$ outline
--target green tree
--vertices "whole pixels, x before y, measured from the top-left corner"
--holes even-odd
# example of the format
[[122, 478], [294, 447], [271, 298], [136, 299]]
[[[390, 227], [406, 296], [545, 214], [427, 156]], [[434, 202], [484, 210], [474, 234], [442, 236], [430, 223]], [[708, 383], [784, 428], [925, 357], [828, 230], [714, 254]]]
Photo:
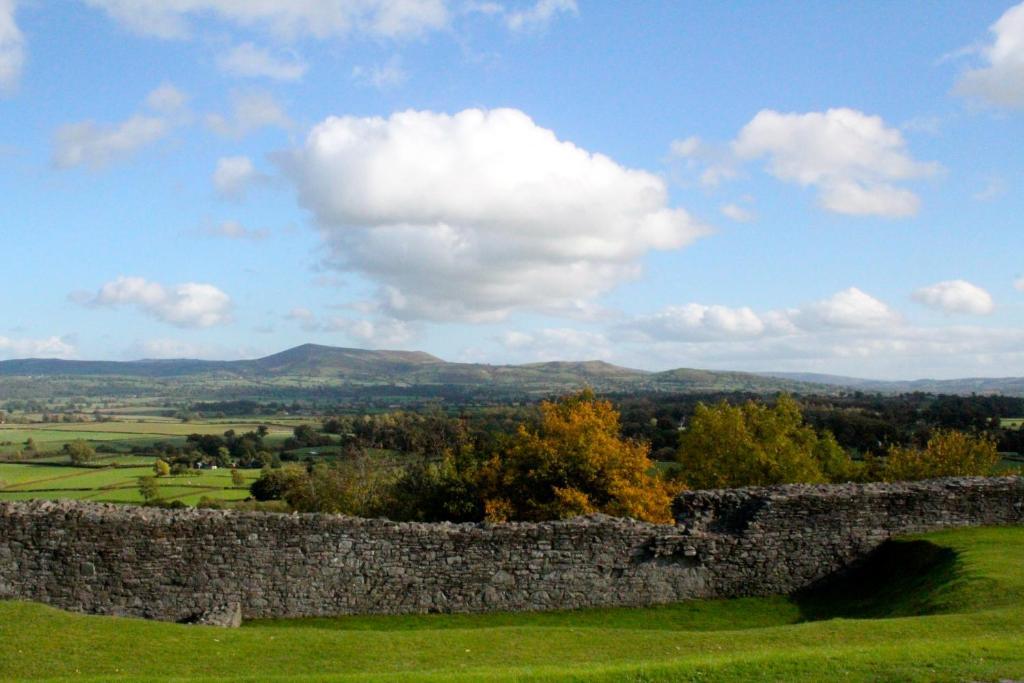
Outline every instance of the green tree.
[[88, 443], [83, 440], [77, 440], [63, 445], [63, 453], [69, 457], [72, 463], [77, 465], [89, 462], [95, 457], [95, 451]]
[[149, 502], [156, 500], [159, 496], [159, 486], [156, 477], [150, 476], [138, 477], [138, 489], [144, 501]]
[[988, 435], [974, 436], [957, 430], [936, 430], [929, 439], [924, 449], [894, 446], [890, 448], [882, 470], [882, 475], [887, 481], [915, 480], [951, 476], [990, 476], [1000, 458], [994, 438]]
[[276, 469], [266, 468], [262, 471], [260, 478], [253, 482], [250, 486], [250, 491], [255, 499], [259, 501], [278, 500], [283, 500], [289, 488], [300, 483], [306, 478], [307, 474], [303, 468], [296, 466], [288, 466]]
[[394, 477], [373, 464], [366, 457], [352, 461], [341, 461], [330, 464], [320, 463], [305, 472], [305, 476], [291, 479], [282, 497], [294, 511], [342, 514], [369, 517], [385, 514], [391, 507], [390, 494]]
[[395, 484], [392, 495], [394, 506], [390, 514], [394, 519], [430, 522], [444, 521], [461, 522], [481, 521], [484, 517], [484, 506], [479, 485], [479, 463], [471, 447], [465, 447], [454, 453], [448, 450], [439, 463], [424, 458], [407, 467]]
[[723, 402], [713, 406], [699, 404], [681, 437], [677, 455], [680, 466], [679, 475], [689, 487], [697, 489], [768, 485], [787, 483], [809, 483], [844, 480], [851, 476], [853, 463], [830, 434], [820, 436], [809, 426], [804, 424], [799, 405], [790, 397], [782, 394], [772, 407], [752, 401], [736, 406]]
[[239, 487], [244, 486], [245, 482], [245, 478], [242, 474], [236, 467], [231, 470], [231, 481], [234, 486]]

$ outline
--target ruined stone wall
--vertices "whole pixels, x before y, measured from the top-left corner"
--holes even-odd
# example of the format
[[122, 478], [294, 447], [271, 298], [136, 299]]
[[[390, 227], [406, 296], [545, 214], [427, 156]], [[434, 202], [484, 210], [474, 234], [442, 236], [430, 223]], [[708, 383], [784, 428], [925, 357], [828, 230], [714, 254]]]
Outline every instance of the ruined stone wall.
[[491, 525], [399, 523], [324, 515], [295, 515], [204, 510], [174, 510], [68, 502], [0, 502], [0, 597], [33, 600], [76, 611], [137, 616], [174, 621], [193, 620], [238, 604], [245, 618], [443, 611], [534, 610], [655, 604], [693, 598], [788, 593], [820, 579], [863, 556], [889, 536], [949, 527], [1024, 523], [1024, 480], [973, 478], [898, 484], [803, 486], [688, 492], [676, 500], [677, 526], [662, 526], [598, 516], [558, 522]]

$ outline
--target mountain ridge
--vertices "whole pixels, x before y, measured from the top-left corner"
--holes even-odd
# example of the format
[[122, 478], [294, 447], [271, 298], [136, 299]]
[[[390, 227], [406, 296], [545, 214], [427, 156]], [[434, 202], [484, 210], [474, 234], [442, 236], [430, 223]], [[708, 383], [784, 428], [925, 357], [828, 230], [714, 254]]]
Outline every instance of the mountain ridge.
[[259, 358], [242, 360], [146, 359], [131, 361], [97, 361], [30, 358], [0, 361], [0, 399], [4, 393], [4, 380], [35, 378], [60, 379], [69, 391], [88, 380], [102, 386], [104, 378], [143, 385], [147, 379], [174, 393], [180, 386], [198, 387], [208, 382], [223, 391], [233, 388], [242, 393], [268, 386], [279, 388], [341, 388], [381, 386], [409, 387], [442, 386], [519, 390], [529, 393], [564, 391], [585, 385], [604, 391], [713, 392], [744, 392], [765, 394], [786, 391], [794, 393], [829, 393], [845, 390], [891, 393], [919, 391], [931, 393], [999, 393], [1024, 396], [1024, 378], [969, 378], [950, 380], [883, 381], [813, 373], [715, 371], [682, 367], [658, 372], [622, 367], [600, 360], [568, 361], [563, 360], [517, 364], [498, 364], [449, 362], [423, 351], [376, 350], [304, 344]]

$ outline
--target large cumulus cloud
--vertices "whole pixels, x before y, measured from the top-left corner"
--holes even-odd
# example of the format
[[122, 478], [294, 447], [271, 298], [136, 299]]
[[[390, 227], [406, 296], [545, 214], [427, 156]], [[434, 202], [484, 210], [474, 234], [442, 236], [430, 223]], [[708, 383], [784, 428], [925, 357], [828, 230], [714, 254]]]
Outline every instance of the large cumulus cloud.
[[380, 284], [381, 305], [397, 318], [477, 321], [501, 319], [514, 310], [564, 310], [578, 306], [640, 273], [642, 257], [651, 250], [679, 249], [708, 231], [683, 209], [670, 207], [665, 181], [650, 172], [625, 168], [609, 158], [561, 140], [518, 109], [468, 110], [452, 115], [410, 110], [384, 118], [331, 117], [314, 127], [303, 146], [283, 162], [303, 204], [314, 216], [336, 267], [360, 272]]

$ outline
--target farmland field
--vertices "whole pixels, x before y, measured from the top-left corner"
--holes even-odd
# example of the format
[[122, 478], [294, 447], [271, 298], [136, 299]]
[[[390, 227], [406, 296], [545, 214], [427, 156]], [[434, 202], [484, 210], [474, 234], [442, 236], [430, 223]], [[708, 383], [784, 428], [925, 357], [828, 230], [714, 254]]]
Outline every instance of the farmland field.
[[[138, 461], [130, 465], [74, 467], [66, 465], [39, 465], [32, 463], [0, 463], [0, 500], [49, 499], [82, 499], [100, 502], [141, 502], [142, 498], [138, 488], [138, 477], [153, 475], [152, 465], [154, 458], [120, 458], [121, 462]], [[245, 480], [244, 486], [234, 486], [229, 469], [193, 471], [182, 475], [157, 478], [160, 499], [167, 501], [180, 500], [187, 504], [196, 504], [203, 496], [223, 500], [239, 500], [248, 497], [248, 485], [260, 475], [259, 470], [240, 470]]]
[[218, 435], [230, 430], [242, 433], [255, 430], [262, 424], [269, 428], [268, 443], [279, 442], [291, 434], [294, 425], [302, 424], [303, 421], [288, 422], [228, 421], [177, 422], [148, 421], [127, 421], [68, 423], [8, 424], [0, 426], [0, 455], [11, 454], [24, 448], [27, 440], [31, 438], [42, 452], [58, 451], [66, 443], [79, 439], [87, 441], [94, 445], [103, 444], [126, 449], [138, 446], [148, 446], [161, 441], [181, 445], [188, 435], [195, 433]]
[[1024, 528], [965, 529], [931, 534], [892, 544], [897, 570], [881, 573], [870, 565], [831, 591], [791, 598], [779, 597], [689, 602], [644, 609], [608, 609], [547, 613], [357, 617], [248, 622], [240, 629], [231, 630], [72, 614], [25, 602], [0, 602], [0, 679], [108, 681], [167, 680], [386, 681], [510, 680], [579, 681], [777, 681], [868, 680], [941, 681], [1024, 679]]

